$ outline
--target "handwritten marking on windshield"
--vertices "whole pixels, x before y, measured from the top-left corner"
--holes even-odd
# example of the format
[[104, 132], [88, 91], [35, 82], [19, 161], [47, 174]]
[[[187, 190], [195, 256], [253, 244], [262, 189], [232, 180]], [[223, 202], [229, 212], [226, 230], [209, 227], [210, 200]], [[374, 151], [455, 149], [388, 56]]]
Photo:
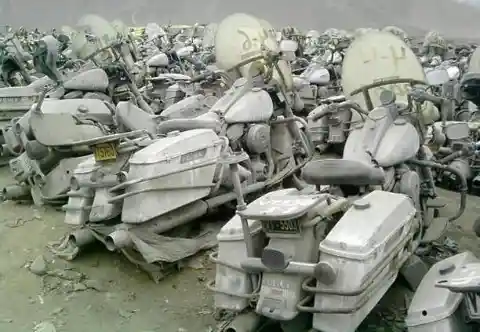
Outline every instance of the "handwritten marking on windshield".
[[399, 65], [400, 61], [406, 59], [406, 50], [402, 45], [400, 48], [399, 53], [397, 48], [393, 45], [389, 45], [387, 49], [380, 49], [381, 51], [385, 50], [387, 53], [379, 52], [376, 47], [370, 48], [370, 56], [367, 57], [365, 53], [361, 51], [363, 63], [367, 64], [375, 61], [380, 60], [391, 61], [393, 66], [394, 72], [397, 72]]
[[251, 48], [259, 49], [269, 37], [268, 32], [264, 29], [255, 29], [246, 27], [237, 29], [237, 32], [244, 38], [244, 42], [242, 43], [242, 47], [243, 51], [247, 52], [253, 49]]

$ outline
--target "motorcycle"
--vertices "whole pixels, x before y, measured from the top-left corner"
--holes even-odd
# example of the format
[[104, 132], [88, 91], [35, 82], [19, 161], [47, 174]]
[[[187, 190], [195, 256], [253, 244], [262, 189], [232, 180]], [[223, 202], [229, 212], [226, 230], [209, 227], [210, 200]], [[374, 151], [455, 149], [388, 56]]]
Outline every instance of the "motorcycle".
[[[46, 98], [50, 87], [47, 87], [36, 105], [22, 117], [17, 120], [9, 131], [4, 131], [4, 137], [9, 139], [8, 143], [16, 157], [10, 161], [10, 169], [19, 184], [4, 188], [3, 199], [24, 199], [29, 192], [36, 205], [63, 203], [68, 198], [66, 194], [70, 187], [70, 177], [77, 165], [86, 159], [85, 156], [91, 154], [90, 141], [113, 134], [125, 127], [123, 122], [114, 120], [115, 109], [109, 100], [98, 95], [86, 96], [82, 99], [60, 99]], [[135, 111], [153, 113], [148, 104], [143, 100], [126, 67], [131, 55], [123, 45], [114, 45], [117, 52], [117, 61], [106, 70], [99, 69], [104, 73], [116, 73], [120, 78], [120, 84], [129, 87], [136, 103], [145, 110], [138, 107]], [[37, 65], [54, 81], [62, 85], [63, 77], [56, 67], [57, 46], [56, 39], [51, 36], [43, 37], [43, 52], [39, 53]], [[74, 41], [77, 47], [76, 53], [83, 56], [87, 62], [108, 49], [112, 45], [105, 45], [105, 41], [99, 41], [95, 48], [85, 40], [85, 35], [77, 34]], [[119, 138], [130, 137], [128, 133], [118, 133]], [[108, 81], [99, 94], [106, 93]], [[118, 33], [111, 29], [112, 40]], [[125, 119], [136, 115], [131, 112]], [[89, 89], [95, 89], [96, 85], [92, 84]], [[125, 61], [120, 63], [120, 58]]]
[[284, 332], [299, 320], [305, 322], [305, 330], [328, 332], [354, 332], [379, 301], [401, 273], [414, 289], [418, 284], [418, 275], [410, 274], [417, 248], [424, 246], [440, 237], [449, 223], [457, 219], [463, 212], [466, 200], [465, 187], [461, 195], [461, 202], [457, 212], [449, 218], [436, 217], [434, 200], [436, 196], [431, 168], [444, 169], [457, 174], [464, 187], [466, 183], [462, 175], [449, 167], [429, 160], [428, 148], [423, 143], [424, 123], [431, 123], [430, 114], [413, 102], [409, 92], [414, 85], [427, 85], [425, 74], [415, 55], [402, 40], [392, 34], [381, 32], [369, 32], [357, 38], [346, 52], [343, 65], [342, 84], [347, 101], [328, 105], [330, 112], [343, 109], [351, 110], [354, 123], [351, 127], [341, 159], [321, 159], [308, 162], [302, 169], [302, 179], [313, 186], [302, 189], [282, 189], [268, 193], [244, 207], [237, 209], [237, 215], [224, 226], [218, 235], [219, 250], [210, 257], [216, 265], [216, 277], [207, 285], [214, 293], [215, 310], [230, 313], [222, 329], [228, 331], [256, 331], [264, 319], [276, 322]]
[[0, 62], [1, 80], [3, 87], [14, 86], [24, 86], [31, 83], [35, 80], [30, 74], [28, 70], [28, 61], [31, 60], [31, 55], [23, 49], [17, 37], [13, 35], [2, 40], [0, 44]]
[[[237, 43], [238, 49], [233, 50], [230, 41], [232, 37], [238, 38], [236, 30], [239, 24], [251, 26], [250, 34], [257, 35], [265, 30], [258, 20], [248, 15], [243, 15], [225, 23], [218, 31], [216, 42], [217, 59], [225, 59], [217, 64], [228, 72], [248, 72], [249, 68], [265, 68], [253, 78], [248, 75], [238, 78], [231, 88], [208, 112], [195, 118], [165, 120], [150, 129], [156, 139], [147, 146], [135, 151], [109, 153], [108, 161], [96, 156], [78, 166], [74, 173], [72, 188], [66, 210], [65, 223], [78, 227], [70, 235], [70, 241], [79, 247], [98, 238], [111, 251], [119, 250], [133, 261], [146, 269], [156, 281], [172, 266], [202, 249], [214, 245], [215, 237], [212, 232], [191, 238], [172, 235], [173, 231], [212, 212], [237, 198], [236, 181], [242, 185], [244, 195], [250, 195], [280, 185], [288, 179], [295, 183], [301, 182], [297, 177], [298, 170], [311, 158], [307, 137], [295, 122], [299, 122], [305, 127], [302, 119], [294, 116], [288, 98], [283, 93], [289, 78], [288, 67], [280, 67], [281, 60], [270, 57], [271, 53], [279, 54], [276, 42], [267, 41], [271, 47], [270, 52], [262, 51], [259, 44], [248, 57], [241, 57], [242, 39]], [[128, 114], [128, 104], [118, 104], [118, 117]], [[272, 99], [282, 97], [287, 102], [274, 104]], [[113, 226], [110, 221], [121, 217], [121, 223]], [[272, 76], [285, 76], [283, 80], [272, 81]]]

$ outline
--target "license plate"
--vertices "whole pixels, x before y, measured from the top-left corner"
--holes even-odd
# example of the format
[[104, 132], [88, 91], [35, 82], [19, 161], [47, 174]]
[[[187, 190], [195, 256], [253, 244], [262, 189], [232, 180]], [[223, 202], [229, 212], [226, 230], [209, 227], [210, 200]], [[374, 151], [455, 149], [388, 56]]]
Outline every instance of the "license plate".
[[103, 144], [99, 144], [95, 146], [94, 147], [94, 152], [95, 160], [97, 161], [101, 161], [116, 160], [117, 156], [117, 153], [115, 144], [111, 143], [105, 143]]
[[5, 103], [11, 103], [20, 102], [21, 100], [21, 98], [19, 97], [0, 97], [0, 103], [4, 104]]
[[38, 97], [34, 96], [16, 97], [12, 96], [8, 96], [6, 97], [0, 97], [0, 103], [4, 104], [7, 103], [35, 103]]
[[296, 234], [300, 233], [300, 224], [298, 219], [294, 219], [292, 220], [274, 220], [262, 221], [262, 226], [265, 232], [267, 233], [290, 234]]

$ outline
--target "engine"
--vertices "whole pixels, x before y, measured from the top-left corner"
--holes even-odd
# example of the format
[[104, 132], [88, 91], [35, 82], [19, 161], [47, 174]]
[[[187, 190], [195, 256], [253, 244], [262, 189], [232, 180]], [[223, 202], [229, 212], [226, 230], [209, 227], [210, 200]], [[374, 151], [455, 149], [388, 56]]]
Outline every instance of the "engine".
[[255, 181], [263, 181], [267, 179], [269, 175], [269, 169], [273, 169], [273, 158], [271, 154], [271, 128], [266, 124], [234, 124], [227, 129], [227, 136], [233, 149], [237, 151], [244, 150], [249, 154], [251, 163], [251, 171]]

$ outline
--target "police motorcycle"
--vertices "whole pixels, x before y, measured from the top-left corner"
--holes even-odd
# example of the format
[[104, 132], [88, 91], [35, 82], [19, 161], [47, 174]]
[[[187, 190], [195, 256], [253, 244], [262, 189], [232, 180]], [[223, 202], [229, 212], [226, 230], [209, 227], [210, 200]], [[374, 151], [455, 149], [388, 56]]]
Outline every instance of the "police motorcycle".
[[[414, 85], [427, 85], [425, 74], [415, 55], [402, 40], [391, 34], [383, 32], [369, 32], [356, 38], [346, 52], [343, 64], [342, 84], [347, 100], [329, 107], [331, 112], [344, 108], [352, 110], [352, 122], [341, 159], [321, 159], [308, 162], [302, 170], [302, 179], [313, 186], [302, 189], [282, 189], [268, 193], [247, 205], [239, 201], [236, 215], [222, 229], [217, 237], [219, 243], [218, 252], [210, 255], [216, 266], [216, 277], [207, 286], [214, 292], [214, 305], [220, 317], [226, 318], [220, 331], [238, 332], [260, 330], [265, 322], [274, 322], [280, 331], [291, 331], [354, 332], [395, 281], [400, 272], [414, 288], [418, 280], [408, 272], [417, 248], [437, 239], [449, 223], [457, 219], [463, 213], [467, 194], [462, 192], [459, 210], [449, 218], [436, 217], [434, 201], [436, 195], [431, 168], [455, 170], [428, 160], [431, 154], [423, 143], [426, 125], [437, 119], [413, 102], [409, 92]], [[458, 177], [465, 186], [465, 180], [460, 173]]]
[[18, 38], [15, 34], [6, 35], [0, 42], [0, 61], [1, 81], [2, 87], [24, 86], [32, 83], [35, 79], [29, 71], [29, 62], [32, 58], [31, 54], [24, 50]]
[[[150, 114], [153, 122], [153, 112], [142, 98], [140, 93], [129, 74], [128, 67], [132, 60], [130, 51], [124, 46], [122, 37], [110, 24], [95, 16], [87, 16], [79, 22], [79, 30], [88, 26], [89, 30], [74, 36], [73, 45], [77, 55], [87, 61], [91, 60], [97, 63], [101, 63], [112, 56], [116, 59], [115, 64], [109, 70], [123, 75], [120, 84], [128, 86], [132, 96], [133, 111], [117, 119], [117, 110], [110, 100], [106, 100], [97, 94], [88, 98], [64, 99], [46, 98], [51, 87], [46, 87], [39, 101], [22, 117], [17, 120], [11, 131], [16, 135], [4, 137], [12, 139], [9, 145], [14, 146], [15, 141], [19, 147], [16, 157], [9, 161], [10, 170], [19, 184], [3, 188], [3, 199], [23, 199], [30, 195], [36, 205], [51, 204], [61, 204], [68, 199], [67, 192], [70, 187], [70, 178], [75, 168], [91, 154], [95, 142], [102, 141], [102, 137], [118, 133], [120, 138], [138, 135], [138, 131], [131, 134], [125, 132], [125, 121], [138, 116], [135, 112]], [[38, 53], [37, 64], [50, 79], [61, 87], [64, 77], [56, 67], [58, 52], [57, 40], [52, 36], [45, 36], [42, 41], [43, 52]], [[101, 80], [103, 93], [108, 87], [108, 80]], [[101, 37], [92, 42], [92, 32]], [[90, 80], [90, 89], [95, 89], [95, 82]]]
[[[69, 235], [70, 243], [79, 248], [95, 240], [103, 242], [108, 250], [120, 252], [147, 271], [154, 280], [159, 280], [182, 260], [216, 243], [216, 232], [210, 231], [188, 237], [178, 235], [178, 229], [196, 229], [191, 223], [238, 198], [237, 183], [241, 186], [243, 194], [249, 197], [287, 182], [301, 184], [297, 172], [311, 157], [303, 120], [293, 115], [290, 93], [293, 89], [291, 76], [287, 63], [279, 58], [278, 45], [269, 32], [272, 28], [256, 18], [246, 14], [233, 14], [219, 24], [215, 41], [217, 65], [237, 80], [223, 97], [205, 114], [190, 119], [166, 119], [153, 128], [155, 134], [161, 136], [140, 151], [127, 153], [119, 152], [109, 158], [111, 163], [94, 156], [78, 166], [73, 173], [73, 184], [66, 207], [65, 223], [75, 228]], [[107, 173], [114, 181], [102, 180], [98, 173]], [[117, 114], [123, 115], [122, 105]], [[249, 47], [243, 48], [249, 42]]]
[[[476, 97], [478, 88], [477, 82], [480, 69], [480, 52], [475, 51], [472, 55], [468, 67], [468, 71], [460, 78], [458, 74], [459, 70], [456, 66], [449, 64], [443, 64], [434, 69], [427, 70], [427, 75], [435, 78], [441, 83], [436, 85], [431, 93], [437, 97], [436, 103], [443, 114], [442, 121], [437, 122], [432, 126], [428, 136], [435, 138], [435, 144], [429, 144], [438, 162], [449, 164], [463, 174], [467, 181], [471, 192], [477, 194], [480, 187], [479, 167], [477, 154], [466, 154], [461, 151], [467, 150], [479, 140], [477, 106], [478, 101]], [[439, 183], [453, 190], [458, 189], [454, 174], [439, 171], [436, 177]], [[449, 137], [445, 136], [444, 131], [448, 131]]]

